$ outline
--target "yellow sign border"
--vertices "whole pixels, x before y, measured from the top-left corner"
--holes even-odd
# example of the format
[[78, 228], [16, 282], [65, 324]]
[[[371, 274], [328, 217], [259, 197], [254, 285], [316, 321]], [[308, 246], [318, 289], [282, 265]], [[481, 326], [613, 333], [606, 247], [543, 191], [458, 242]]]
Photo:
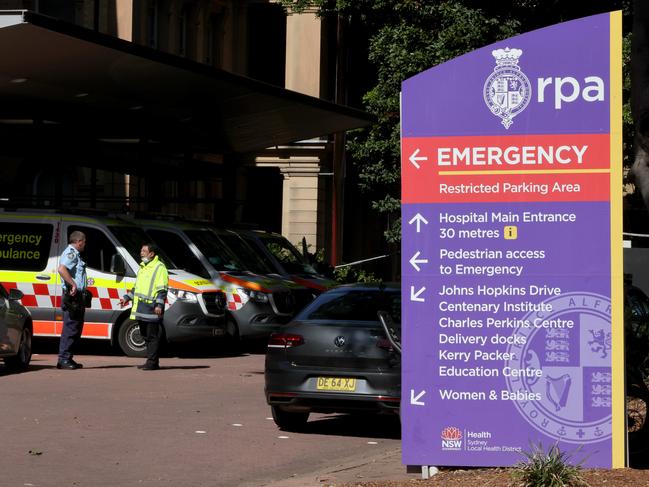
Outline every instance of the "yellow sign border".
[[623, 250], [622, 246], [623, 234], [622, 185], [623, 181], [622, 174], [622, 11], [610, 12], [610, 157], [611, 169], [610, 178], [611, 196], [610, 200], [611, 250], [611, 293], [612, 313], [611, 317], [612, 337], [612, 468], [623, 468], [626, 464], [626, 430], [624, 367], [624, 302]]

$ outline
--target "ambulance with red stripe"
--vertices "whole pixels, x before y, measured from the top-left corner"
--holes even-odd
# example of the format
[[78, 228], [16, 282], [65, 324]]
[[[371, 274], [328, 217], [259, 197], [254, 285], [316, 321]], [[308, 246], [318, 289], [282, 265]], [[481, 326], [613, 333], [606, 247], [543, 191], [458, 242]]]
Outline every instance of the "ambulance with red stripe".
[[277, 233], [254, 229], [231, 229], [220, 231], [227, 234], [220, 237], [233, 248], [237, 239], [243, 240], [257, 255], [271, 272], [311, 289], [317, 294], [321, 293], [336, 286], [336, 282], [317, 272], [315, 268], [307, 261], [306, 257], [302, 254], [283, 236]]
[[[142, 229], [118, 217], [77, 214], [63, 214], [52, 211], [18, 210], [0, 210], [0, 280], [6, 289], [18, 289], [23, 293], [22, 302], [32, 313], [34, 336], [49, 337], [60, 336], [62, 327], [61, 296], [61, 279], [57, 271], [59, 258], [68, 243], [68, 237], [72, 231], [82, 231], [86, 236], [87, 244], [82, 256], [87, 266], [88, 288], [92, 295], [91, 307], [86, 309], [83, 338], [106, 339], [129, 356], [145, 356], [145, 345], [136, 322], [129, 319], [130, 309], [119, 307], [119, 299], [133, 286], [139, 265], [139, 252], [142, 244], [151, 240]], [[224, 296], [210, 280], [170, 266], [168, 257], [161, 253], [160, 257], [169, 267], [169, 289], [163, 323], [167, 341], [176, 342], [195, 340], [224, 335]]]
[[235, 341], [245, 338], [256, 338], [268, 336], [280, 324], [286, 323], [300, 310], [316, 297], [310, 289], [280, 277], [270, 277], [256, 274], [247, 270], [241, 259], [224, 243], [210, 227], [197, 223], [175, 220], [137, 218], [135, 222], [172, 258], [175, 265], [212, 281], [226, 295], [226, 334]]

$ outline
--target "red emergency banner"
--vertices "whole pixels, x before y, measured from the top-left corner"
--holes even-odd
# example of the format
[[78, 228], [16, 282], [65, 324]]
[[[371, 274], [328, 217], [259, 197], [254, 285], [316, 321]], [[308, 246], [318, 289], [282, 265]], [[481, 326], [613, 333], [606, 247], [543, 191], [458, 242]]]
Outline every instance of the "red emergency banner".
[[563, 134], [559, 135], [430, 137], [403, 138], [402, 144], [402, 177], [408, 181], [403, 186], [402, 201], [409, 203], [445, 202], [551, 201], [607, 201], [610, 196], [609, 177], [610, 139], [607, 134]]

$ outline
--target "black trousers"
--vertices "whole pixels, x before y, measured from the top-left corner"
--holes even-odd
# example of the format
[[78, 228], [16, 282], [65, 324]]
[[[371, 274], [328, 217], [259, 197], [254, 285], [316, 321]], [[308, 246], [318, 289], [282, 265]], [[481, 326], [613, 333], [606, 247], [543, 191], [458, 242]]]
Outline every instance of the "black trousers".
[[67, 309], [63, 309], [63, 324], [62, 333], [60, 338], [59, 351], [59, 361], [65, 361], [71, 359], [73, 356], [74, 349], [80, 338], [83, 330], [85, 309], [76, 310], [72, 312]]
[[163, 325], [161, 321], [151, 322], [138, 320], [138, 323], [141, 335], [146, 343], [147, 359], [147, 363], [158, 365], [159, 363], [159, 356], [162, 338], [162, 327]]

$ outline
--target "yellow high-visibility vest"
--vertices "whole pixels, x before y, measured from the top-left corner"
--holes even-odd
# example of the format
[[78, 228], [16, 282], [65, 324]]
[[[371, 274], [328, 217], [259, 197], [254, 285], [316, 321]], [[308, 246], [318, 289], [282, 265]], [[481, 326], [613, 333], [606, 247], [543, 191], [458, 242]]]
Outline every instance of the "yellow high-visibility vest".
[[133, 290], [133, 307], [131, 313], [130, 318], [135, 320], [140, 319], [158, 319], [153, 310], [155, 306], [160, 306], [164, 309], [165, 302], [168, 288], [168, 273], [164, 264], [160, 261], [156, 255], [149, 263], [140, 263], [140, 267]]

